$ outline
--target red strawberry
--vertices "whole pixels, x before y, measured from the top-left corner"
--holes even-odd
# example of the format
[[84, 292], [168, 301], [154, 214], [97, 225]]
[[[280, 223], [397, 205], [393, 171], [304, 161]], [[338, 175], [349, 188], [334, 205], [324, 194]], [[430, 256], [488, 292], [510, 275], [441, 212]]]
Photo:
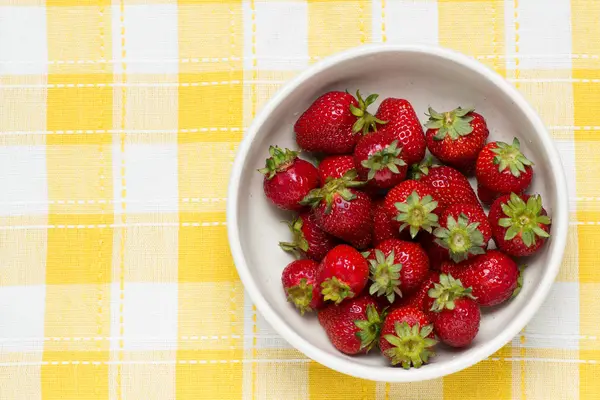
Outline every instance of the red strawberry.
[[392, 220], [393, 226], [400, 231], [404, 231], [407, 228], [413, 238], [422, 230], [429, 232], [438, 224], [438, 215], [436, 214], [438, 203], [436, 200], [432, 189], [420, 182], [413, 180], [407, 180], [402, 182], [388, 192], [385, 198], [384, 203], [388, 214]]
[[462, 173], [455, 169], [447, 166], [431, 166], [431, 160], [427, 160], [420, 165], [413, 167], [413, 173], [415, 178], [431, 189], [435, 198], [439, 203], [439, 208], [444, 208], [454, 204], [471, 204], [480, 205], [476, 195], [467, 179]]
[[489, 220], [492, 227], [494, 240], [498, 248], [507, 254], [515, 257], [532, 255], [540, 249], [550, 235], [549, 233], [551, 221], [542, 205], [541, 196], [518, 195], [513, 193], [505, 195], [497, 199], [490, 208]]
[[434, 284], [439, 282], [439, 274], [435, 272], [430, 271], [425, 280], [421, 284], [420, 288], [415, 292], [395, 301], [394, 307], [413, 307], [418, 309], [428, 314], [430, 310], [431, 304], [428, 305], [427, 299], [429, 299], [428, 294], [429, 289], [433, 288]]
[[522, 193], [528, 188], [531, 182], [533, 173], [532, 162], [526, 158], [520, 150], [520, 144], [518, 139], [514, 137], [512, 145], [502, 142], [493, 142], [486, 145], [479, 154], [476, 165], [476, 173], [478, 184], [492, 192], [499, 194]]
[[459, 107], [452, 111], [439, 113], [429, 107], [429, 122], [425, 125], [428, 129], [425, 134], [427, 146], [432, 154], [444, 163], [455, 167], [463, 171], [467, 172], [472, 170], [479, 153], [485, 144], [489, 133], [485, 120], [480, 114], [475, 113], [473, 108], [465, 109]]
[[382, 353], [391, 361], [392, 365], [400, 364], [403, 368], [408, 369], [412, 367], [418, 368], [429, 361], [429, 358], [435, 355], [433, 348], [437, 343], [433, 334], [433, 327], [425, 314], [419, 309], [412, 307], [403, 307], [392, 310], [386, 317], [381, 331], [381, 335], [379, 341], [379, 346]]
[[347, 298], [353, 298], [360, 294], [365, 287], [367, 283], [369, 275], [369, 269], [368, 262], [357, 250], [350, 246], [341, 244], [335, 247], [325, 256], [319, 265], [318, 270], [318, 280], [321, 286], [321, 292], [325, 301], [330, 300], [338, 304]]
[[307, 311], [315, 310], [323, 305], [323, 301], [321, 297], [320, 290], [317, 281], [317, 273], [318, 263], [311, 260], [296, 260], [287, 265], [282, 272], [282, 284], [287, 297], [287, 300], [295, 305], [302, 315]]
[[387, 98], [381, 102], [375, 117], [381, 120], [387, 121], [386, 125], [379, 127], [380, 131], [392, 133], [395, 138], [399, 140], [399, 147], [402, 147], [402, 157], [409, 166], [419, 162], [425, 157], [426, 145], [425, 138], [421, 124], [412, 106], [407, 100], [395, 98]]
[[393, 304], [396, 293], [400, 296], [416, 291], [427, 277], [429, 270], [429, 260], [424, 250], [416, 243], [394, 239], [389, 239], [378, 244], [368, 257], [370, 268], [372, 284], [369, 290], [369, 294], [380, 296], [386, 296], [389, 302]]
[[471, 288], [464, 288], [460, 281], [455, 279], [449, 275], [441, 274], [439, 283], [434, 284], [434, 288], [430, 289], [428, 296], [435, 300], [432, 306], [432, 310], [435, 314], [433, 325], [436, 334], [441, 341], [453, 347], [464, 347], [470, 344], [478, 333], [481, 316], [479, 306], [471, 294]]
[[317, 169], [310, 163], [298, 158], [298, 152], [292, 151], [288, 149], [283, 150], [276, 146], [270, 146], [269, 151], [271, 156], [266, 161], [266, 167], [258, 171], [265, 174], [263, 186], [266, 197], [278, 207], [285, 210], [300, 210], [302, 206], [300, 202], [311, 190], [319, 186], [319, 181]]
[[356, 171], [350, 171], [343, 178], [330, 180], [321, 188], [312, 190], [302, 201], [301, 205], [311, 205], [314, 209], [314, 213], [318, 224], [324, 231], [345, 241], [360, 249], [368, 247], [371, 242], [372, 229], [371, 200], [367, 194], [352, 188], [363, 184], [354, 180], [356, 176]]
[[335, 154], [351, 153], [361, 136], [360, 132], [366, 133], [371, 129], [376, 130], [376, 123], [384, 124], [385, 122], [378, 119], [367, 112], [367, 107], [379, 97], [373, 93], [364, 100], [357, 91], [358, 100], [348, 92], [332, 91], [320, 96], [300, 117], [294, 125], [294, 130], [296, 134], [296, 141], [301, 148], [308, 151]]
[[436, 238], [433, 234], [425, 233], [419, 236], [419, 242], [427, 254], [429, 258], [430, 262], [430, 268], [435, 271], [440, 271], [441, 266], [444, 261], [450, 261], [449, 252], [435, 243]]
[[489, 206], [494, 202], [496, 198], [500, 196], [501, 194], [496, 193], [478, 183], [477, 188], [477, 194], [479, 198], [480, 201], [484, 204]]
[[375, 245], [387, 239], [394, 238], [398, 238], [398, 230], [394, 226], [390, 218], [387, 213], [383, 199], [373, 202], [372, 214], [373, 218], [373, 231], [372, 238]]
[[464, 286], [471, 287], [473, 295], [480, 306], [493, 306], [508, 300], [518, 287], [519, 271], [516, 263], [508, 256], [497, 250], [491, 250], [484, 254], [458, 264], [450, 263], [444, 263], [442, 266], [442, 272], [446, 274], [450, 274], [461, 281]]
[[361, 179], [369, 182], [371, 186], [384, 189], [393, 187], [405, 179], [407, 171], [407, 165], [401, 156], [402, 148], [398, 146], [398, 141], [392, 133], [374, 132], [363, 137], [356, 146], [354, 152], [354, 158], [356, 169]]
[[355, 169], [354, 157], [350, 155], [332, 155], [324, 158], [320, 163], [318, 167], [319, 175], [320, 179], [323, 184], [327, 181], [328, 178], [341, 178], [348, 172]]
[[354, 299], [348, 300], [339, 305], [331, 304], [318, 312], [318, 318], [321, 325], [324, 329], [329, 339], [336, 349], [346, 354], [353, 355], [367, 352], [372, 348], [378, 344], [382, 321], [377, 303], [368, 296], [364, 295]]
[[446, 250], [450, 258], [455, 262], [460, 262], [479, 254], [483, 254], [492, 235], [491, 227], [487, 217], [481, 207], [470, 204], [454, 204], [444, 210], [440, 218], [440, 227], [433, 232], [436, 237], [435, 243]]
[[294, 242], [279, 242], [280, 246], [283, 250], [293, 252], [298, 256], [303, 255], [310, 259], [318, 262], [334, 247], [338, 244], [338, 240], [321, 229], [316, 222], [316, 217], [310, 212], [304, 212], [287, 224], [294, 237]]

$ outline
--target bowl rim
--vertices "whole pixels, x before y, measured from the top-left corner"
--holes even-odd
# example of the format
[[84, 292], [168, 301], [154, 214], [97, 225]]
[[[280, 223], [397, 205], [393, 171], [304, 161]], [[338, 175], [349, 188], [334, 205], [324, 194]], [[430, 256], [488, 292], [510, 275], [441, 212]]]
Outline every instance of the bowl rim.
[[[376, 381], [399, 382], [413, 382], [437, 378], [457, 372], [473, 365], [488, 357], [506, 344], [523, 329], [540, 307], [547, 296], [558, 273], [563, 257], [566, 243], [568, 227], [568, 194], [565, 176], [560, 157], [551, 137], [537, 113], [521, 94], [499, 74], [471, 57], [447, 48], [431, 45], [412, 45], [368, 44], [338, 53], [321, 60], [300, 73], [283, 86], [268, 102], [255, 118], [240, 144], [233, 165], [229, 181], [226, 213], [229, 244], [237, 271], [251, 299], [269, 324], [288, 342], [311, 359], [334, 370], [355, 377]], [[553, 208], [553, 238], [544, 275], [531, 299], [513, 320], [493, 339], [470, 351], [467, 357], [455, 357], [442, 365], [430, 364], [424, 368], [405, 370], [394, 368], [357, 364], [350, 361], [340, 353], [340, 357], [335, 357], [313, 345], [298, 334], [280, 318], [262, 295], [246, 263], [240, 242], [237, 212], [238, 208], [239, 184], [249, 149], [260, 128], [284, 99], [311, 77], [337, 64], [354, 58], [390, 52], [416, 53], [429, 55], [457, 63], [479, 74], [490, 81], [522, 110], [536, 131], [551, 162], [549, 166], [556, 185], [556, 204]]]

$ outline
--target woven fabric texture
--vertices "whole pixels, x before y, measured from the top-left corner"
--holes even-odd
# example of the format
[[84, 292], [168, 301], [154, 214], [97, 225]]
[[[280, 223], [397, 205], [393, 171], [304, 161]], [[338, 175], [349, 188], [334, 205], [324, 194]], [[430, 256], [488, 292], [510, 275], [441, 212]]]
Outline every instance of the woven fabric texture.
[[[600, 28], [600, 0], [358, 0], [354, 1], [252, 0], [123, 0], [0, 0], [0, 398], [29, 400], [164, 399], [382, 399], [592, 399], [600, 397], [600, 245]], [[312, 362], [281, 339], [257, 312], [239, 280], [228, 249], [225, 216], [227, 179], [238, 144], [256, 113], [282, 83], [316, 61], [334, 52], [372, 42], [439, 44], [469, 54], [508, 78], [538, 110], [558, 146], [568, 176], [571, 218], [566, 257], [548, 300], [523, 332], [499, 352], [468, 370], [434, 381], [411, 384], [374, 383], [344, 376]]]

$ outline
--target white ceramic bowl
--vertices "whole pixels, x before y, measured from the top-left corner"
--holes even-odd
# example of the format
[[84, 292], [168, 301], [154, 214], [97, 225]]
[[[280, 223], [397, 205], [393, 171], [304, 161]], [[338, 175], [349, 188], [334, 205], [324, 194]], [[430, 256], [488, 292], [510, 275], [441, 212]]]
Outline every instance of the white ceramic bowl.
[[[568, 224], [568, 200], [566, 184], [559, 156], [540, 118], [519, 93], [499, 75], [473, 59], [449, 50], [436, 47], [412, 46], [369, 45], [332, 56], [314, 65], [291, 81], [274, 96], [257, 117], [241, 143], [233, 168], [229, 187], [227, 213], [230, 246], [238, 272], [248, 293], [260, 312], [278, 333], [296, 348], [312, 359], [335, 370], [357, 377], [379, 381], [404, 382], [432, 379], [456, 372], [485, 359], [512, 339], [529, 321], [545, 299], [558, 272], [565, 246]], [[297, 148], [292, 127], [299, 115], [320, 95], [331, 89], [355, 91], [358, 87], [364, 94], [379, 93], [379, 100], [389, 97], [401, 97], [410, 100], [422, 121], [426, 120], [424, 113], [429, 105], [438, 110], [452, 109], [459, 105], [473, 105], [487, 120], [491, 140], [511, 141], [514, 136], [520, 139], [522, 148], [535, 164], [534, 180], [529, 193], [541, 193], [545, 207], [553, 219], [552, 236], [539, 254], [528, 260], [523, 290], [516, 299], [484, 313], [479, 334], [469, 348], [458, 351], [439, 346], [431, 363], [418, 369], [405, 370], [388, 366], [386, 359], [378, 354], [356, 357], [345, 356], [330, 344], [316, 317], [302, 318], [286, 300], [280, 282], [280, 273], [293, 258], [279, 249], [277, 241], [289, 238], [288, 227], [280, 221], [289, 217], [271, 205], [264, 196], [262, 186], [263, 176], [257, 172], [268, 156], [268, 145]], [[370, 108], [375, 111], [378, 103]]]

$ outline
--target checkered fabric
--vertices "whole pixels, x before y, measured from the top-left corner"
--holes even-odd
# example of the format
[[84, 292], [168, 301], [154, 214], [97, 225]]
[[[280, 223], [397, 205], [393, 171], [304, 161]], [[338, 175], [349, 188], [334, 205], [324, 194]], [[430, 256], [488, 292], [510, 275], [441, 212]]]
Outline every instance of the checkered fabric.
[[[594, 399], [600, 397], [600, 267], [600, 161], [600, 0], [358, 0], [354, 1], [278, 0], [122, 0], [0, 0], [0, 399], [8, 399], [331, 399]], [[344, 376], [311, 361], [292, 348], [265, 323], [244, 291], [227, 248], [225, 214], [227, 178], [239, 141], [258, 110], [281, 84], [318, 59], [343, 49], [371, 42], [440, 44], [469, 54], [502, 74], [523, 93], [541, 114], [561, 153], [569, 182], [572, 215], [565, 261], [549, 298], [528, 327], [505, 348], [472, 368], [438, 380], [412, 384], [375, 383]]]

